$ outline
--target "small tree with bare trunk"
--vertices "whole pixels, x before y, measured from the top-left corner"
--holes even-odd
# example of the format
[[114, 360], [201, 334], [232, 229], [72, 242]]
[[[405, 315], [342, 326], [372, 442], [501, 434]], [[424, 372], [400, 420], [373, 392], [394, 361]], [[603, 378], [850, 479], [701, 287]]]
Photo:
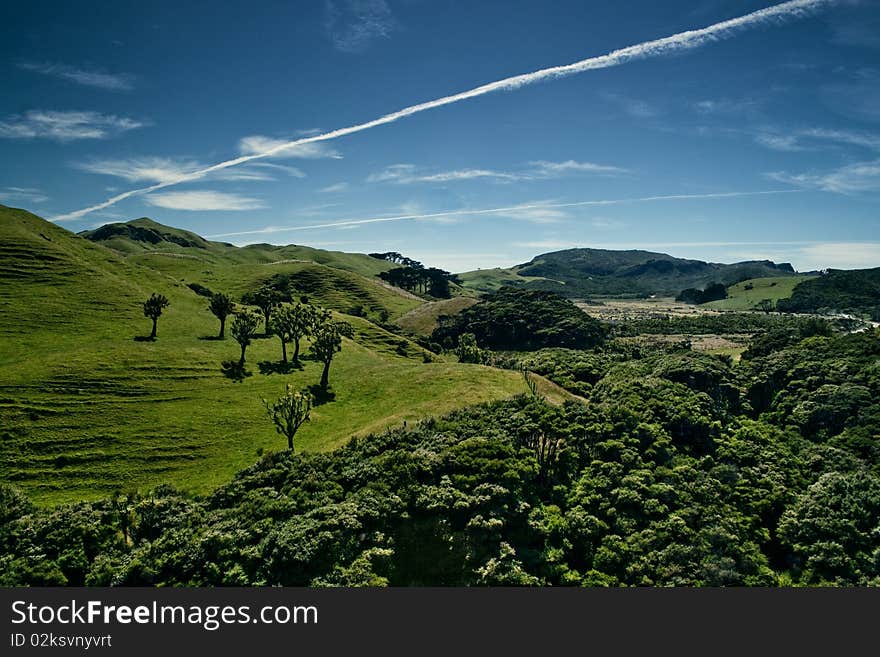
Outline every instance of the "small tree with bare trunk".
[[152, 330], [150, 335], [150, 339], [155, 339], [157, 334], [157, 322], [164, 309], [169, 306], [169, 300], [164, 295], [153, 293], [149, 299], [144, 302], [143, 307], [144, 316], [152, 319]]

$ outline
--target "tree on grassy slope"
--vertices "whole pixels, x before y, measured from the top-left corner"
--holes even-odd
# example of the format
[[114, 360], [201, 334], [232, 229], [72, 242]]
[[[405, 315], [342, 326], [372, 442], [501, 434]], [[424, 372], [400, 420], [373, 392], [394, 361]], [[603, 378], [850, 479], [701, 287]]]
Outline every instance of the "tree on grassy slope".
[[243, 303], [257, 306], [263, 314], [265, 325], [265, 333], [270, 335], [271, 327], [270, 323], [272, 311], [280, 304], [281, 297], [278, 291], [267, 285], [265, 285], [255, 292], [245, 294], [242, 299]]
[[322, 389], [326, 389], [328, 385], [328, 379], [330, 367], [334, 354], [342, 349], [342, 337], [350, 337], [354, 334], [352, 327], [348, 322], [326, 321], [315, 329], [312, 340], [311, 349], [316, 358], [324, 363], [320, 385]]
[[234, 338], [239, 344], [241, 348], [241, 355], [239, 365], [243, 366], [245, 362], [245, 355], [246, 349], [250, 344], [252, 339], [256, 334], [260, 321], [259, 315], [248, 311], [244, 311], [236, 314], [231, 327], [231, 332]]
[[169, 306], [169, 300], [164, 295], [153, 293], [149, 299], [144, 302], [143, 307], [144, 316], [152, 319], [152, 330], [150, 336], [151, 339], [155, 339], [157, 332], [157, 322], [164, 309]]
[[295, 346], [292, 361], [298, 362], [300, 347], [300, 340], [310, 334], [313, 326], [316, 309], [311, 305], [298, 303], [294, 305], [281, 306], [275, 313], [271, 323], [272, 331], [281, 339], [283, 362], [287, 363], [287, 343], [293, 342]]
[[301, 425], [310, 419], [310, 412], [312, 404], [312, 397], [307, 391], [297, 392], [293, 391], [291, 385], [287, 383], [286, 392], [273, 403], [263, 399], [268, 414], [275, 426], [277, 432], [287, 438], [289, 451], [294, 451], [294, 437]]
[[219, 338], [224, 338], [225, 332], [225, 322], [228, 316], [234, 312], [234, 304], [228, 296], [222, 293], [216, 293], [211, 296], [209, 306], [209, 310], [217, 317], [220, 322]]

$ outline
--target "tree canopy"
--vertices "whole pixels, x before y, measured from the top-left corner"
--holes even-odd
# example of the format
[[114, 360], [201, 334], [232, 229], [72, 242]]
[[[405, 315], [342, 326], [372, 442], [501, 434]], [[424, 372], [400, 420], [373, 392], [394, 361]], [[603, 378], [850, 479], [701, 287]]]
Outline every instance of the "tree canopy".
[[590, 317], [565, 298], [552, 292], [528, 290], [503, 286], [499, 291], [484, 297], [483, 301], [454, 316], [440, 316], [437, 329], [432, 333], [432, 339], [450, 348], [455, 347], [461, 334], [472, 333], [481, 348], [501, 350], [533, 350], [546, 347], [590, 348], [606, 340], [607, 330], [601, 323]]

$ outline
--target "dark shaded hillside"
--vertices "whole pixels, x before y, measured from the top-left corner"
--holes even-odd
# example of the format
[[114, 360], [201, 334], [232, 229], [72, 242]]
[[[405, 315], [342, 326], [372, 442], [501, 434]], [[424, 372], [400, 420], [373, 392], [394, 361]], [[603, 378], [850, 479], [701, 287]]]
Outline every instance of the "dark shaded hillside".
[[665, 254], [639, 250], [617, 251], [598, 249], [571, 249], [539, 255], [528, 263], [517, 266], [517, 273], [522, 276], [541, 277], [548, 280], [532, 281], [525, 284], [528, 288], [550, 289], [570, 297], [606, 295], [622, 296], [661, 295], [675, 295], [687, 288], [702, 288], [714, 282], [728, 285], [752, 278], [790, 275], [794, 270], [789, 263], [776, 264], [770, 261], [750, 261], [731, 264], [722, 264], [678, 258]]
[[786, 312], [809, 313], [823, 313], [832, 312], [849, 313], [871, 317], [875, 321], [880, 321], [880, 268], [858, 270], [829, 270], [827, 274], [805, 281], [794, 288], [792, 295], [789, 299], [780, 299], [777, 304], [778, 310]]
[[113, 242], [119, 245], [118, 240], [124, 239], [137, 243], [143, 243], [144, 248], [149, 248], [145, 245], [156, 245], [166, 241], [179, 246], [206, 249], [210, 245], [205, 239], [194, 233], [178, 229], [170, 228], [146, 218], [141, 218], [125, 223], [119, 223], [107, 224], [93, 230], [81, 232], [79, 235], [95, 242]]

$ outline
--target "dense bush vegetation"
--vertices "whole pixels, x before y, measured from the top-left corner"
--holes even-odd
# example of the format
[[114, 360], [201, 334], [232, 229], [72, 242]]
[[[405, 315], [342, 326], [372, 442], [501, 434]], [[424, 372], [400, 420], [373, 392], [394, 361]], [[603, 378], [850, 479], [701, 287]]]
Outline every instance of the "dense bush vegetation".
[[431, 339], [451, 349], [458, 344], [459, 335], [473, 334], [480, 348], [502, 350], [531, 350], [550, 347], [588, 348], [600, 343], [605, 339], [605, 329], [601, 323], [588, 316], [565, 298], [552, 292], [526, 290], [512, 287], [503, 287], [498, 291], [485, 297], [482, 302], [464, 310], [456, 316], [441, 316]]
[[533, 394], [477, 407], [409, 428], [357, 439], [335, 452], [311, 454], [271, 453], [205, 499], [194, 499], [168, 488], [39, 511], [11, 487], [0, 487], [0, 584], [137, 585], [467, 585], [471, 584], [634, 585], [754, 585], [797, 584], [880, 585], [880, 333], [846, 335], [818, 335], [770, 343], [743, 363], [682, 349], [653, 352], [618, 345], [591, 352], [556, 349], [526, 354], [530, 368], [545, 372], [588, 399], [554, 407]]
[[[727, 312], [718, 314], [670, 315], [655, 318], [631, 319], [615, 324], [613, 330], [616, 335], [625, 336], [636, 336], [642, 334], [661, 334], [666, 335], [689, 334], [751, 334], [759, 331], [775, 329], [798, 330], [802, 324], [814, 324], [818, 319], [786, 315], [774, 315], [751, 313]], [[852, 328], [853, 322], [837, 319], [832, 322], [822, 319], [820, 321], [828, 325], [848, 329]]]
[[688, 288], [684, 290], [676, 296], [676, 300], [690, 304], [702, 304], [727, 298], [727, 289], [725, 285], [718, 283], [713, 283], [702, 289], [692, 288]]
[[860, 270], [831, 270], [820, 277], [805, 281], [794, 288], [792, 295], [789, 299], [782, 299], [776, 304], [779, 310], [788, 312], [809, 313], [827, 313], [831, 312], [850, 313], [870, 317], [876, 321], [880, 321], [880, 268]]

